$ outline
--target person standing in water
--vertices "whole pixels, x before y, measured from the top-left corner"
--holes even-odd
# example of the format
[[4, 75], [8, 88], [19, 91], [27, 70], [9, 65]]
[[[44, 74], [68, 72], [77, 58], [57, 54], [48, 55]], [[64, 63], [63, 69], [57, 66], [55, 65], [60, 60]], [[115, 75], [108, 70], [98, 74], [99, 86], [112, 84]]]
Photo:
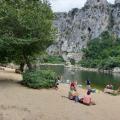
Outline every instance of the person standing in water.
[[87, 90], [91, 90], [91, 83], [89, 79], [88, 78], [86, 82]]
[[58, 86], [61, 81], [61, 77], [59, 75], [55, 80], [55, 89], [58, 90]]

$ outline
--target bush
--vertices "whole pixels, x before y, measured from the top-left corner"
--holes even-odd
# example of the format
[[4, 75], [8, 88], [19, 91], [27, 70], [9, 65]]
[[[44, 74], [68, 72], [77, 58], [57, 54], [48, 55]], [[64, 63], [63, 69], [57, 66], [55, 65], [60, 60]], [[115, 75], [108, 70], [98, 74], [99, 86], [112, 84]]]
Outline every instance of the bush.
[[56, 76], [55, 72], [48, 70], [40, 70], [36, 69], [36, 70], [29, 71], [29, 70], [24, 73], [23, 75], [23, 79], [22, 84], [31, 88], [37, 89], [44, 88], [50, 88], [54, 87], [55, 83], [55, 80], [57, 76]]
[[70, 60], [71, 65], [75, 65], [75, 61], [72, 57]]

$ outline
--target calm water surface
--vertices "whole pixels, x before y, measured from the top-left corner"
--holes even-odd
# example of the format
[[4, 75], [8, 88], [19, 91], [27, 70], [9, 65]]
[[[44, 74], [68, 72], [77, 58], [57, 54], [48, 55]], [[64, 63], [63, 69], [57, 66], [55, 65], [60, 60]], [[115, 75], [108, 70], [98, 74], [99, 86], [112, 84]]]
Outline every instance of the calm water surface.
[[62, 79], [65, 84], [68, 80], [72, 81], [73, 80], [77, 80], [78, 82], [78, 84], [85, 85], [87, 79], [89, 79], [91, 82], [91, 86], [94, 88], [103, 89], [107, 84], [111, 84], [114, 85], [114, 89], [117, 89], [120, 85], [120, 75], [119, 73], [113, 74], [102, 73], [96, 72], [83, 71], [70, 69], [71, 68], [64, 68], [64, 66], [47, 66], [43, 65], [45, 66], [40, 66], [42, 70], [43, 69], [50, 69], [54, 71], [59, 75], [62, 76]]

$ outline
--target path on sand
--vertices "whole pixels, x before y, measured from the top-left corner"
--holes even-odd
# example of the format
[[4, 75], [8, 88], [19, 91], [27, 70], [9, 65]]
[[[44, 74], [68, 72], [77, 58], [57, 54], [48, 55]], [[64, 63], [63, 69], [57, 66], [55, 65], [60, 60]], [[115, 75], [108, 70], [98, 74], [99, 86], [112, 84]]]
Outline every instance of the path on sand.
[[[107, 94], [101, 93], [103, 92], [99, 93], [93, 94], [93, 98], [94, 98], [97, 104], [98, 105], [92, 106], [87, 106], [71, 101], [66, 98], [68, 93], [69, 87], [68, 85], [63, 85], [62, 83], [59, 87], [59, 90], [57, 91], [53, 89], [47, 90], [38, 90], [30, 89], [21, 85], [18, 83], [22, 78], [20, 74], [15, 74], [13, 69], [12, 71], [0, 71], [0, 120], [119, 120], [120, 118], [120, 113], [119, 115], [120, 107], [120, 96], [112, 96]], [[84, 89], [80, 89], [81, 92], [84, 92]]]

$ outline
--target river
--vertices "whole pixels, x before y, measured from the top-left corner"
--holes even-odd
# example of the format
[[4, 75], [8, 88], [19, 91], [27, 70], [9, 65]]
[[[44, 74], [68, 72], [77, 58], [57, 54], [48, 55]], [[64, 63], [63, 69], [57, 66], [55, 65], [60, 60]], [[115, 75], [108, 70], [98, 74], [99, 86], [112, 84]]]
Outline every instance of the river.
[[102, 73], [97, 72], [83, 71], [75, 69], [67, 68], [63, 66], [47, 65], [41, 65], [41, 67], [40, 65], [41, 69], [50, 69], [57, 73], [60, 76], [62, 76], [62, 79], [63, 83], [67, 83], [68, 81], [77, 80], [78, 84], [83, 85], [81, 86], [85, 86], [87, 78], [88, 79], [92, 82], [91, 83], [92, 88], [93, 88], [102, 89], [100, 90], [104, 89], [104, 88], [107, 84], [111, 84], [115, 87], [113, 88], [116, 89], [120, 86], [120, 74], [118, 73], [115, 74], [114, 72], [114, 74]]

